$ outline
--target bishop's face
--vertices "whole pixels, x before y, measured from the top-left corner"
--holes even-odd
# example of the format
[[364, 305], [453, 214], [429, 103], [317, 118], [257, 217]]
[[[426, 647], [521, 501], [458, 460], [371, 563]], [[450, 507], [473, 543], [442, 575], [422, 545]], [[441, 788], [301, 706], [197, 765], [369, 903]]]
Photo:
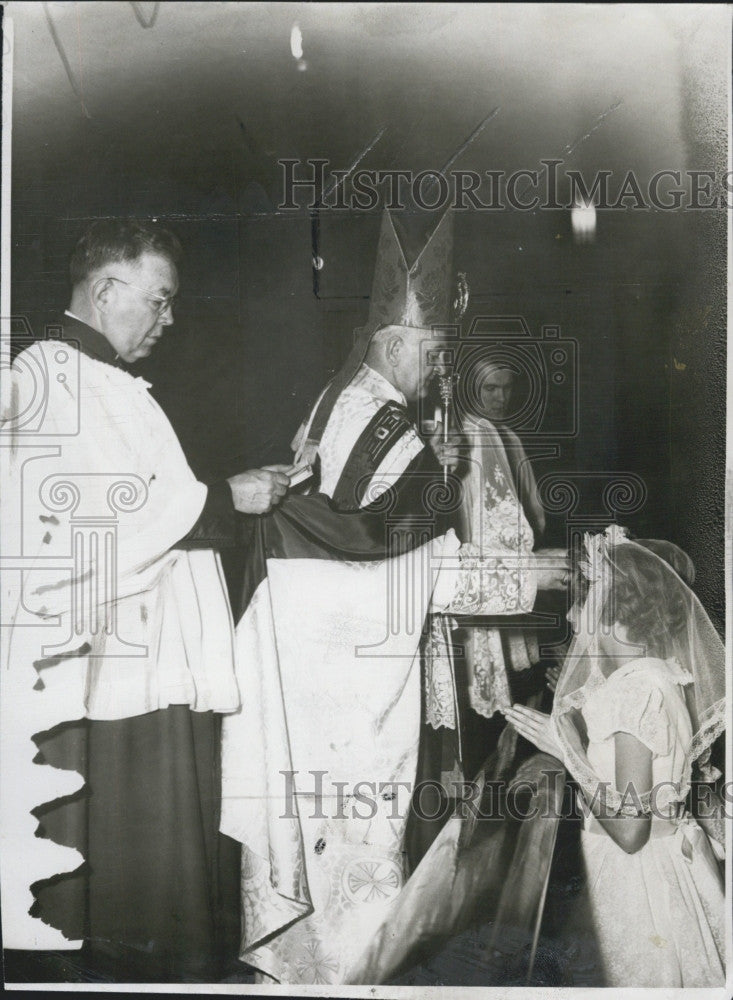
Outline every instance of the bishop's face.
[[435, 351], [424, 351], [423, 342], [427, 339], [434, 340], [433, 330], [426, 328], [396, 327], [402, 340], [402, 346], [393, 369], [393, 384], [401, 391], [408, 403], [414, 403], [428, 395], [431, 382], [438, 366], [434, 361]]
[[164, 256], [153, 253], [145, 253], [136, 261], [115, 263], [106, 268], [105, 276], [111, 283], [100, 323], [102, 332], [123, 360], [129, 363], [148, 356], [168, 326], [173, 323], [172, 300], [178, 290], [178, 278], [175, 266]]

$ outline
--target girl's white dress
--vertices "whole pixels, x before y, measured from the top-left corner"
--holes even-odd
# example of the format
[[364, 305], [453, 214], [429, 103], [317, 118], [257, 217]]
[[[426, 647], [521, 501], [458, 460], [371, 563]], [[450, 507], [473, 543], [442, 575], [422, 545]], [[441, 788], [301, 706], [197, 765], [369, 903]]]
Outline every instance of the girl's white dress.
[[623, 665], [592, 690], [581, 709], [588, 731], [587, 755], [598, 776], [615, 787], [614, 735], [621, 732], [633, 735], [653, 753], [653, 784], [658, 791], [653, 814], [651, 834], [643, 849], [629, 855], [617, 845], [593, 816], [587, 817], [581, 837], [594, 934], [603, 964], [605, 985], [621, 987], [716, 987], [724, 984], [724, 889], [721, 874], [707, 835], [692, 817], [680, 811], [690, 783], [690, 764], [683, 748], [691, 745], [691, 723], [684, 697], [684, 686], [693, 679], [675, 662], [643, 657]]

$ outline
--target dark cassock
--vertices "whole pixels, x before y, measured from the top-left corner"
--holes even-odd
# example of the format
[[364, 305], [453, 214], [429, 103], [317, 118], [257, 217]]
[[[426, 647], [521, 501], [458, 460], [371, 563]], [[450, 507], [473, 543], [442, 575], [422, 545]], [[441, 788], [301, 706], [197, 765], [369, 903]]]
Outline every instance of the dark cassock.
[[484, 560], [478, 545], [462, 545], [451, 525], [461, 501], [454, 476], [444, 486], [442, 466], [409, 415], [408, 405], [424, 395], [433, 364], [420, 350], [440, 346], [432, 328], [450, 321], [451, 217], [445, 214], [412, 255], [399, 219], [384, 213], [367, 325], [358, 334], [352, 354], [322, 395], [295, 439], [296, 465], [309, 464], [314, 471], [306, 495], [289, 494], [278, 510], [260, 519], [246, 571], [244, 610], [236, 631], [237, 675], [243, 706], [224, 722], [222, 832], [242, 843], [242, 937], [240, 957], [258, 970], [259, 978], [287, 983], [346, 983], [352, 980], [375, 932], [399, 897], [407, 877], [406, 830], [418, 765], [423, 701], [455, 703], [454, 678], [443, 676], [431, 691], [422, 691], [420, 648], [427, 612], [510, 614], [531, 610], [537, 589], [536, 563], [522, 552]]
[[[228, 483], [208, 487], [194, 477], [170, 423], [142, 380], [128, 372], [104, 335], [66, 313], [51, 338], [36, 342], [17, 357], [10, 372], [4, 412], [4, 556], [19, 558], [19, 570], [5, 572], [3, 600], [10, 626], [4, 629], [2, 696], [3, 935], [5, 949], [65, 951], [84, 948], [78, 964], [100, 977], [116, 981], [208, 979], [217, 972], [212, 960], [221, 941], [217, 882], [220, 842], [220, 718], [241, 704], [233, 664], [233, 623], [217, 548], [235, 544], [238, 528]], [[40, 418], [34, 418], [39, 384], [43, 390]]]

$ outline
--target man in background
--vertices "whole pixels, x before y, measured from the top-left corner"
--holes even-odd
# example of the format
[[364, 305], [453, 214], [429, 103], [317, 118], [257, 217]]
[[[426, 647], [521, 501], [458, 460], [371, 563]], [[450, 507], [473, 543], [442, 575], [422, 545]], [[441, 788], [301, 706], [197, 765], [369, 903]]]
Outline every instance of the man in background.
[[[464, 470], [464, 534], [479, 545], [485, 553], [499, 557], [506, 549], [527, 555], [540, 549], [545, 528], [545, 513], [539, 500], [532, 466], [519, 437], [511, 426], [512, 402], [518, 371], [504, 352], [489, 347], [477, 358], [471, 360], [476, 398], [472, 413], [467, 415], [463, 427], [470, 441], [469, 462]], [[505, 723], [501, 713], [515, 701], [524, 701], [538, 683], [531, 670], [540, 660], [538, 633], [532, 627], [475, 625], [458, 630], [455, 641], [464, 649], [468, 700], [473, 711], [465, 714], [464, 772], [467, 779], [472, 780], [495, 742]]]

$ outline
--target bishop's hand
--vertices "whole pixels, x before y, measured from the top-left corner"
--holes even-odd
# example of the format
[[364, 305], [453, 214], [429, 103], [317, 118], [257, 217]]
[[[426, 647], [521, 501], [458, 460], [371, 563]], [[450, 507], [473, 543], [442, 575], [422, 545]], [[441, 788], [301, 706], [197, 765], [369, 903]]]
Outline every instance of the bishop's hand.
[[440, 464], [453, 472], [461, 460], [464, 443], [461, 435], [449, 430], [446, 441], [444, 437], [442, 422], [436, 422], [434, 431], [430, 439], [430, 445]]
[[545, 548], [534, 551], [534, 556], [537, 575], [537, 590], [565, 590], [568, 584], [570, 568], [568, 554], [565, 549], [557, 548]]
[[232, 494], [234, 506], [237, 511], [247, 514], [263, 514], [268, 512], [280, 501], [287, 491], [290, 481], [285, 471], [288, 467], [283, 465], [273, 465], [258, 469], [250, 470], [236, 475], [228, 479]]

